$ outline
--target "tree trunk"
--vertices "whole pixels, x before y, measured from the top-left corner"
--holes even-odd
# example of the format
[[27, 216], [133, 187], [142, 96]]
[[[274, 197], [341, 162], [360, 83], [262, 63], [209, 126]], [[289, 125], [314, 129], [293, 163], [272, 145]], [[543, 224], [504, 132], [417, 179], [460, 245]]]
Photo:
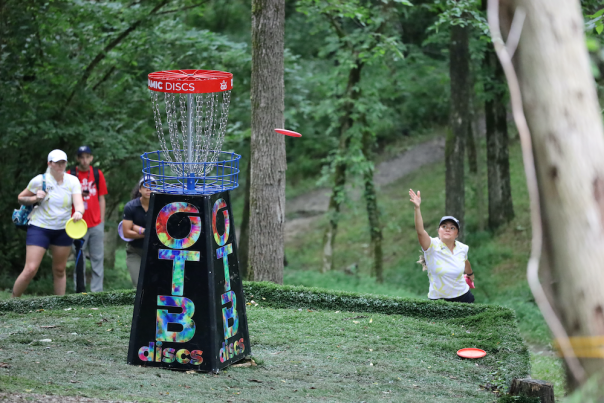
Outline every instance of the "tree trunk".
[[465, 187], [464, 178], [464, 167], [465, 145], [470, 119], [468, 100], [469, 88], [469, 48], [468, 27], [453, 25], [451, 29], [450, 56], [450, 79], [451, 83], [450, 116], [450, 129], [447, 135], [445, 148], [446, 182], [445, 186], [446, 192], [446, 215], [451, 215], [457, 218], [462, 223], [459, 236], [463, 240], [464, 220]]
[[[248, 159], [248, 164], [246, 176], [244, 203], [241, 220], [240, 235], [238, 241], [239, 267], [241, 279], [251, 279], [248, 272], [249, 250], [249, 231], [250, 209], [250, 181], [251, 163]], [[251, 156], [251, 149], [250, 151], [250, 158]]]
[[485, 218], [484, 193], [483, 164], [482, 153], [480, 143], [478, 116], [475, 107], [473, 94], [469, 93], [469, 110], [470, 116], [468, 128], [468, 136], [472, 143], [471, 147], [474, 147], [475, 152], [474, 161], [474, 169], [472, 166], [472, 161], [469, 159], [470, 171], [474, 182], [476, 205], [476, 211], [478, 227], [478, 231], [483, 231], [485, 228], [484, 216]]
[[377, 196], [374, 183], [374, 158], [373, 154], [374, 138], [372, 134], [368, 128], [363, 128], [362, 149], [365, 160], [371, 165], [364, 173], [364, 181], [365, 189], [364, 194], [366, 202], [370, 232], [373, 262], [371, 274], [376, 277], [377, 283], [383, 283], [383, 270], [382, 229], [380, 221], [380, 213], [377, 201]]
[[[604, 335], [604, 272], [601, 267], [604, 260], [604, 137], [604, 129], [583, 32], [583, 22], [579, 0], [516, 0], [512, 5], [522, 7], [527, 13], [517, 53], [517, 65], [525, 111], [532, 137], [544, 228], [544, 252], [551, 265], [542, 268], [552, 272], [555, 307], [569, 336], [588, 337]], [[603, 360], [583, 357], [576, 352], [587, 375], [591, 376], [602, 369]], [[578, 385], [571, 383], [571, 389]]]
[[467, 134], [467, 147], [466, 149], [468, 157], [469, 172], [475, 176], [478, 174], [478, 163], [479, 145], [474, 128], [474, 122], [475, 118], [473, 97], [472, 92], [472, 82], [470, 79], [468, 83], [469, 87], [467, 93], [468, 97], [467, 101], [468, 105]]
[[273, 129], [284, 127], [284, 0], [252, 0], [252, 66], [251, 89], [251, 129], [250, 233], [248, 269], [254, 281], [270, 281], [279, 284], [283, 283], [285, 209], [285, 178], [286, 164], [285, 141], [283, 136], [275, 133]]
[[488, 79], [485, 91], [490, 92], [491, 96], [485, 103], [486, 131], [487, 141], [487, 159], [489, 228], [493, 230], [514, 218], [514, 214], [511, 191], [509, 164], [507, 113], [504, 101], [507, 93], [500, 86], [504, 81], [504, 73], [493, 50], [489, 50], [485, 56], [486, 70], [491, 72], [493, 81], [496, 85], [488, 84]]
[[509, 394], [513, 396], [519, 396], [538, 397], [541, 403], [555, 403], [554, 394], [554, 389], [551, 383], [545, 381], [530, 379], [514, 379], [511, 384]]
[[333, 253], [341, 205], [343, 201], [347, 167], [346, 160], [346, 156], [350, 140], [348, 130], [353, 124], [352, 115], [355, 101], [360, 97], [360, 90], [356, 87], [360, 81], [363, 64], [358, 58], [356, 65], [350, 69], [346, 91], [343, 96], [349, 99], [345, 104], [343, 114], [340, 120], [340, 138], [338, 154], [335, 164], [334, 181], [334, 185], [330, 199], [328, 210], [329, 222], [323, 238], [323, 263], [322, 272], [324, 273], [333, 269]]

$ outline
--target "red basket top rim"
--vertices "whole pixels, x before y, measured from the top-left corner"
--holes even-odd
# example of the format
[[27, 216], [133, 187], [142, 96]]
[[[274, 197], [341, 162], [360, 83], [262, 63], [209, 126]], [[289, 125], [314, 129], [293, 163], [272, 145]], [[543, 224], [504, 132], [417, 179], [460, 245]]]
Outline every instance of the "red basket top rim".
[[172, 70], [155, 72], [148, 74], [148, 88], [153, 91], [175, 93], [200, 93], [221, 92], [231, 90], [233, 85], [233, 73], [213, 70], [189, 69], [182, 70]]

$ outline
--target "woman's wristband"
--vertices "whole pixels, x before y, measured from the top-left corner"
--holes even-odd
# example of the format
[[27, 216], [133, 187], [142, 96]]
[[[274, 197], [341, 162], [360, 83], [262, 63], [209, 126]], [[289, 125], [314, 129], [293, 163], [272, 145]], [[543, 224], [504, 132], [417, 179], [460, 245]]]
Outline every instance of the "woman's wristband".
[[465, 275], [470, 276], [474, 275], [474, 273], [472, 272], [468, 274]]

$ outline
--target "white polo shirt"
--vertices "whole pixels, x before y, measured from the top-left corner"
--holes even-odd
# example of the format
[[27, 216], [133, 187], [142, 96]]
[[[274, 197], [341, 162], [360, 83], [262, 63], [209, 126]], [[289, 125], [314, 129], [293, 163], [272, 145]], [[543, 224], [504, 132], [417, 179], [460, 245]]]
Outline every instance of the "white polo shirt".
[[[61, 185], [58, 184], [48, 169], [45, 176], [47, 197], [34, 209], [29, 224], [42, 228], [56, 230], [65, 228], [66, 223], [71, 216], [72, 208], [72, 194], [81, 194], [81, 186], [79, 181], [75, 176], [65, 173], [63, 177], [63, 181]], [[33, 194], [42, 189], [43, 175], [38, 175], [30, 181], [27, 187]]]
[[466, 293], [470, 289], [464, 278], [465, 264], [469, 248], [468, 246], [456, 240], [453, 252], [438, 238], [431, 238], [430, 246], [424, 253], [430, 284], [428, 298], [432, 299], [449, 298], [456, 298]]

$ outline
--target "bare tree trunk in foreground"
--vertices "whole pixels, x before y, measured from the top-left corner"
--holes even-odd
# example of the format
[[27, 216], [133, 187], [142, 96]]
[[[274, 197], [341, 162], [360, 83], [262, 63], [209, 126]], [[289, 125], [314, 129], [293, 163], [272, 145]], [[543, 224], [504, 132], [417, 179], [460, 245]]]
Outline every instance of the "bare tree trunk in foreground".
[[[554, 298], [552, 302], [581, 366], [568, 357], [567, 362], [578, 382], [570, 382], [571, 390], [586, 378], [602, 370], [604, 363], [601, 348], [588, 348], [595, 343], [601, 345], [604, 332], [604, 272], [601, 267], [604, 259], [604, 129], [585, 42], [580, 4], [578, 0], [516, 0], [508, 2], [519, 8], [504, 8], [499, 11], [519, 14], [520, 7], [526, 14], [517, 54], [517, 64], [524, 109], [531, 134], [537, 176], [539, 205], [533, 206], [532, 211], [541, 211], [541, 222], [534, 220], [533, 233], [543, 230], [543, 260], [550, 263], [542, 266], [542, 270], [552, 272]], [[511, 91], [515, 89], [511, 66], [500, 47], [497, 52], [504, 63]], [[525, 131], [521, 111], [517, 101], [513, 111], [520, 131]], [[497, 12], [496, 1], [490, 0], [489, 21], [492, 28]], [[560, 334], [556, 321], [545, 309], [544, 315], [553, 331]], [[531, 260], [529, 261], [529, 282], [534, 293], [540, 289], [532, 284]], [[530, 192], [533, 177], [527, 169], [527, 178]], [[542, 295], [537, 292], [534, 297], [542, 302]], [[523, 143], [523, 150], [530, 149], [530, 144]]]
[[285, 172], [286, 168], [285, 141], [282, 136], [274, 132], [274, 128], [283, 128], [284, 122], [284, 0], [252, 0], [252, 39], [251, 120], [251, 158], [249, 252], [248, 268], [254, 281], [270, 281], [279, 284], [283, 283], [285, 209]]

